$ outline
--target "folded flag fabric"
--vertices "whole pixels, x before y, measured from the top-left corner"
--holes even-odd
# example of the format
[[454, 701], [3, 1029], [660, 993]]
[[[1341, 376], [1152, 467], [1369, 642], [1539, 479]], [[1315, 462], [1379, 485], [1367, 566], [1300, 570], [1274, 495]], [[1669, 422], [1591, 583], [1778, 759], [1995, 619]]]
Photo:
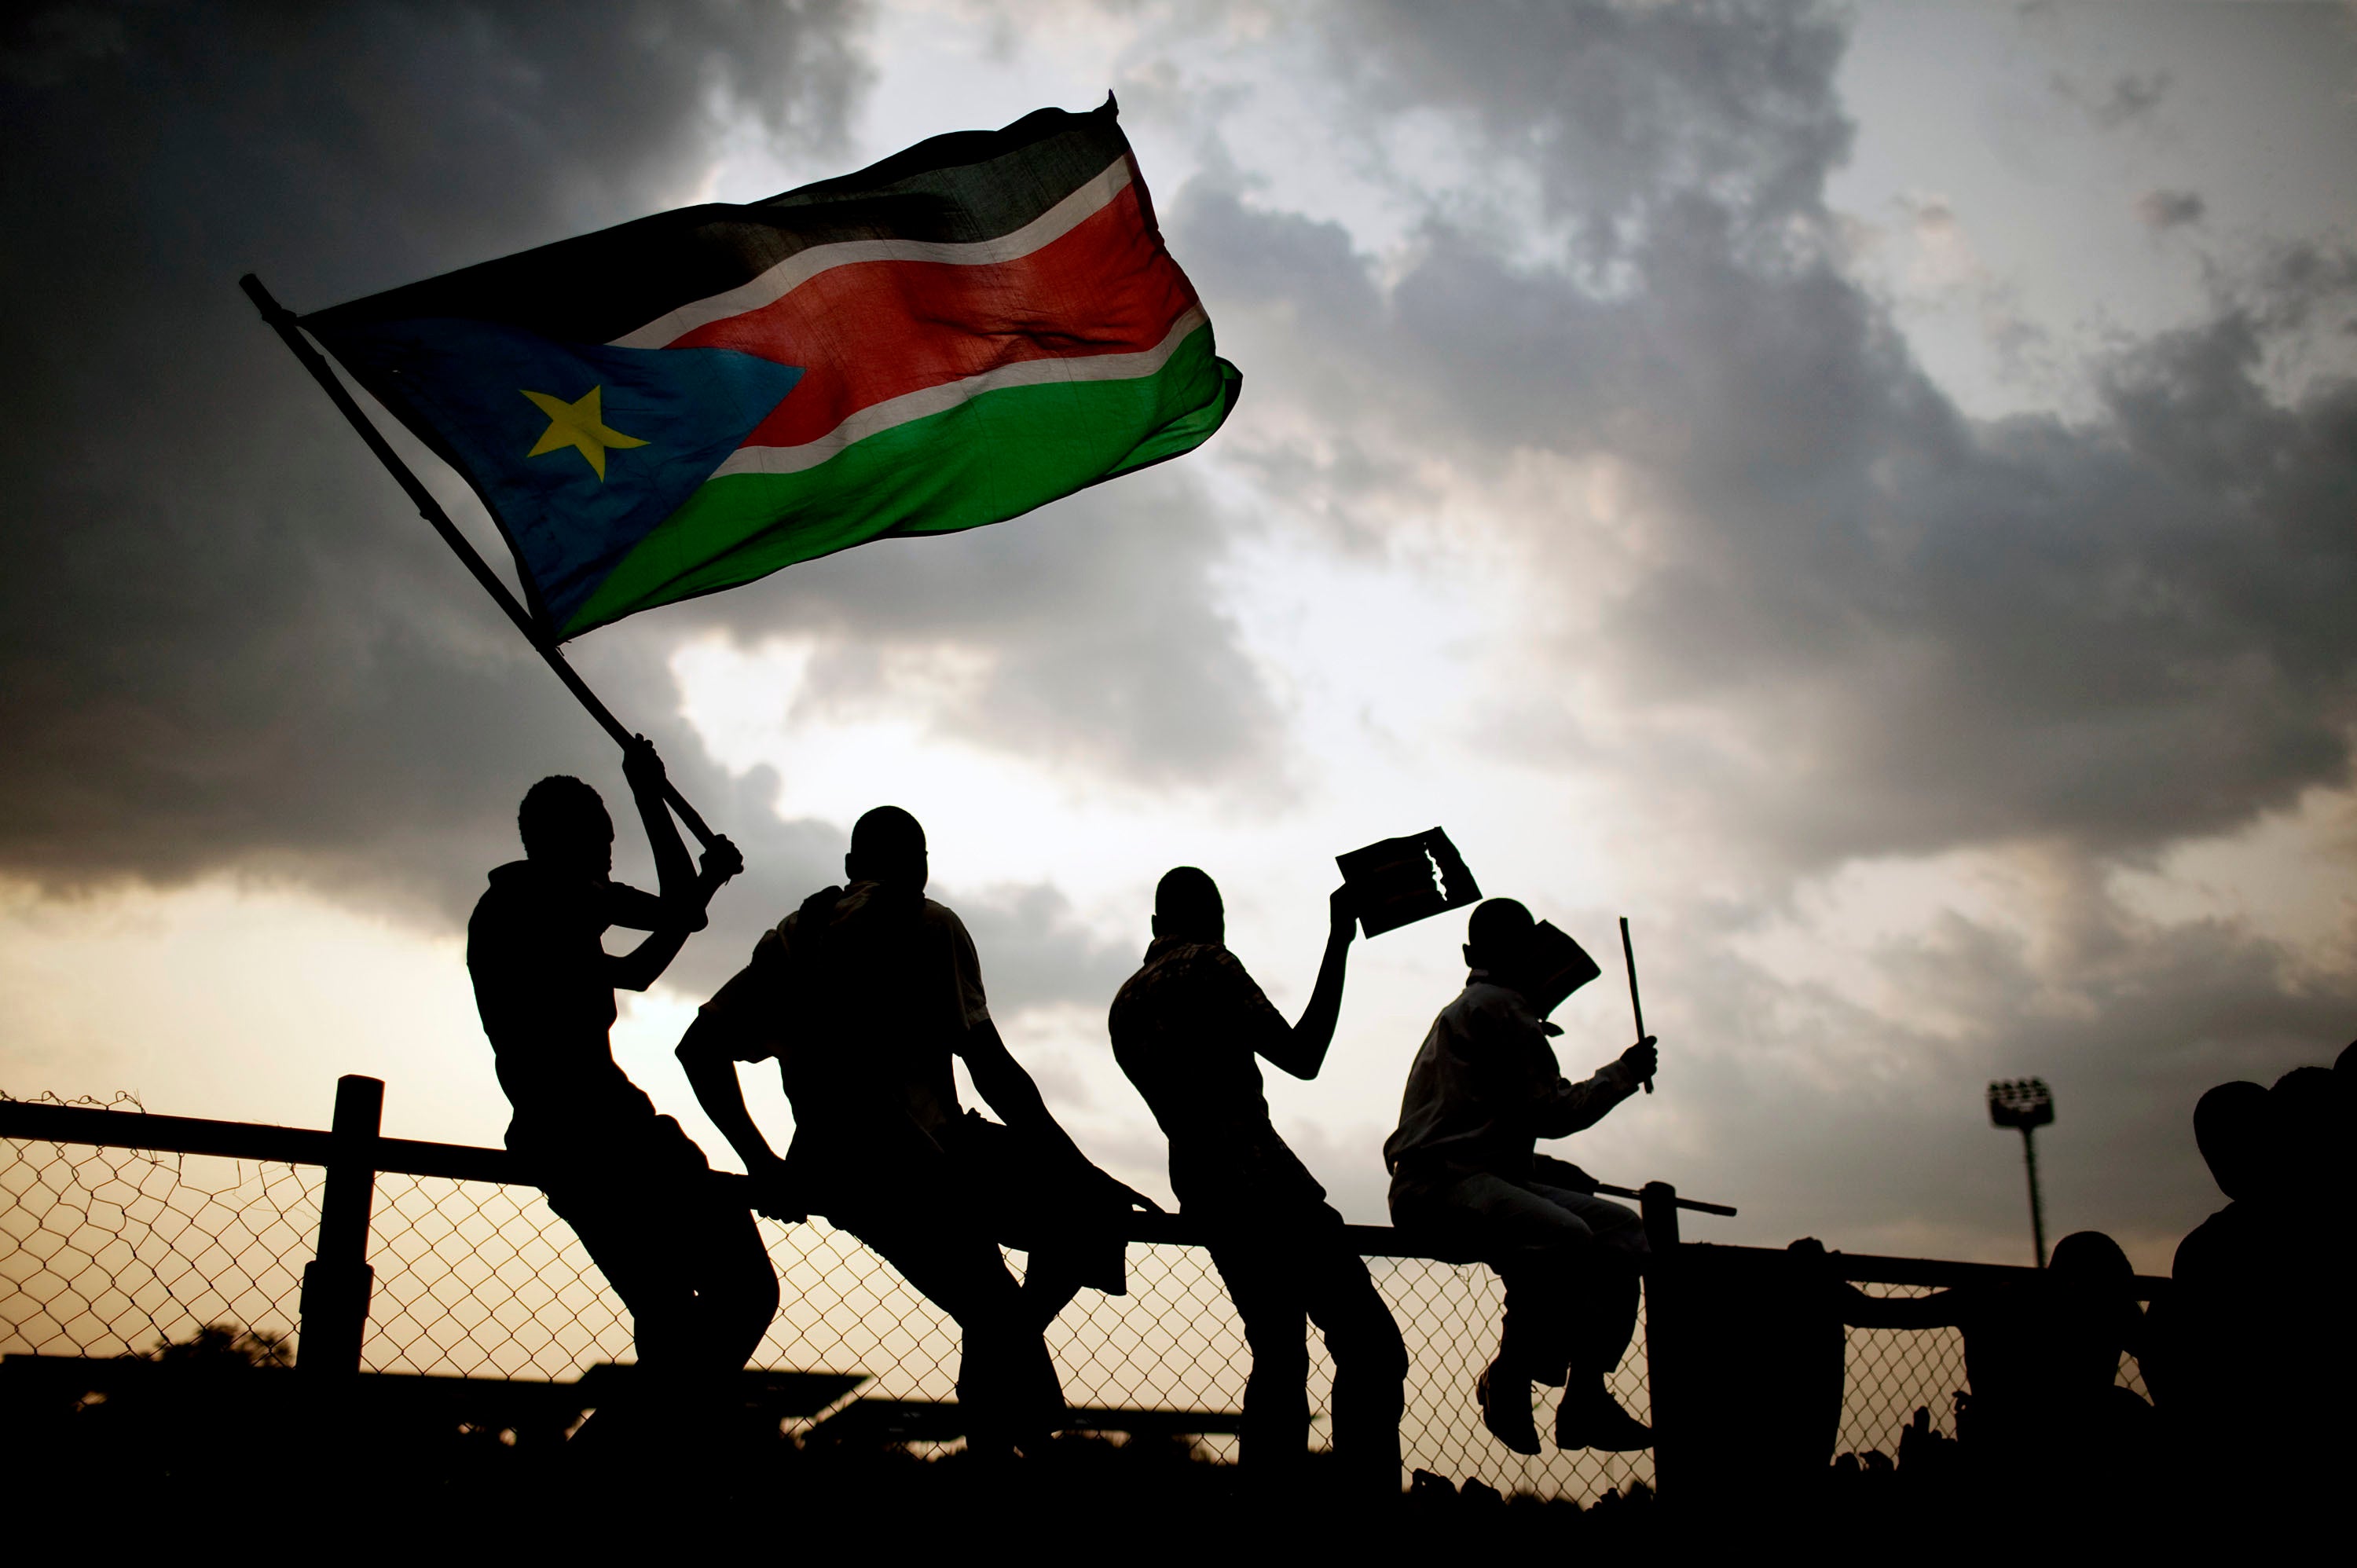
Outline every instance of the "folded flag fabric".
[[637, 611], [748, 583], [786, 566], [884, 536], [953, 532], [1008, 519], [1093, 483], [1190, 451], [1222, 425], [1241, 388], [1192, 287], [1166, 248], [1112, 99], [1092, 113], [1039, 111], [999, 131], [937, 136], [860, 172], [751, 204], [687, 207], [310, 314], [301, 323], [401, 421], [468, 478], [509, 541], [543, 635], [559, 641]]

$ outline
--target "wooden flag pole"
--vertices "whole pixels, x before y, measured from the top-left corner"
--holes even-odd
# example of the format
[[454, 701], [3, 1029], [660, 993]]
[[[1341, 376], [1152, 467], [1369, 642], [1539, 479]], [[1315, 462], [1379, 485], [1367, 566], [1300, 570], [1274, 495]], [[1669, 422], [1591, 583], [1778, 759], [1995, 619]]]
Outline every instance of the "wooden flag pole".
[[[545, 640], [528, 611], [454, 524], [448, 515], [380, 433], [317, 350], [302, 335], [296, 317], [279, 304], [254, 274], [242, 275], [239, 285], [417, 508], [420, 515], [433, 527], [592, 717], [620, 745], [626, 746], [633, 736], [582, 680], [554, 645]], [[716, 836], [673, 783], [666, 779], [665, 801], [705, 847], [711, 847]]]
[[[1621, 916], [1619, 922], [1638, 1040], [1643, 1041], [1645, 1035], [1628, 918]], [[1649, 1095], [1654, 1092], [1653, 1079], [1650, 1076], [1642, 1081], [1644, 1091]]]

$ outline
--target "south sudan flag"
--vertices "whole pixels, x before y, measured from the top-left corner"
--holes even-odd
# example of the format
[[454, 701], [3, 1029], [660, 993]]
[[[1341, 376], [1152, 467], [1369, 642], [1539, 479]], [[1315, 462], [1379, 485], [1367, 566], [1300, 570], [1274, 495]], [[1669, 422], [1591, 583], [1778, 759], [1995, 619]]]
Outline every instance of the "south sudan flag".
[[543, 635], [558, 641], [639, 610], [745, 584], [786, 566], [886, 535], [948, 532], [1008, 519], [1088, 485], [1192, 450], [1221, 426], [1241, 387], [1188, 280], [1166, 249], [1112, 99], [1092, 113], [1039, 111], [998, 132], [942, 135], [859, 172], [752, 204], [688, 207], [311, 314], [302, 323], [407, 426], [469, 479], [509, 541]]

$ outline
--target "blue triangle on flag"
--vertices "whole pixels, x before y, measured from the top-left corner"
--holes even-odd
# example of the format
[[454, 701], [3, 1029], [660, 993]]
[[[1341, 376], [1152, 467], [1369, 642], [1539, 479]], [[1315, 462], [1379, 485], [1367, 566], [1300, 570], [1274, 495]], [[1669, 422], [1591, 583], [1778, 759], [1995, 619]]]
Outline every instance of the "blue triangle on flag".
[[642, 349], [559, 343], [490, 321], [424, 317], [334, 331], [329, 344], [345, 363], [375, 371], [405, 419], [434, 433], [441, 454], [467, 477], [511, 542], [544, 627], [562, 627], [625, 554], [692, 495], [797, 384], [803, 370], [733, 349], [711, 348]]

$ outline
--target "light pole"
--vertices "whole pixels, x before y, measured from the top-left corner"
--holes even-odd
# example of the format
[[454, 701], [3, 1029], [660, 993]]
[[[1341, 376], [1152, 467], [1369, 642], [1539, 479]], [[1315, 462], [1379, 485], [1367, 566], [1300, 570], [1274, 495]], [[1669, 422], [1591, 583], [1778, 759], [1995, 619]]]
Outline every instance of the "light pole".
[[2042, 1079], [1991, 1081], [1986, 1096], [1992, 1124], [1997, 1128], [2018, 1128], [2023, 1136], [2037, 1267], [2043, 1269], [2048, 1262], [2033, 1137], [2034, 1129], [2053, 1122], [2052, 1095]]

